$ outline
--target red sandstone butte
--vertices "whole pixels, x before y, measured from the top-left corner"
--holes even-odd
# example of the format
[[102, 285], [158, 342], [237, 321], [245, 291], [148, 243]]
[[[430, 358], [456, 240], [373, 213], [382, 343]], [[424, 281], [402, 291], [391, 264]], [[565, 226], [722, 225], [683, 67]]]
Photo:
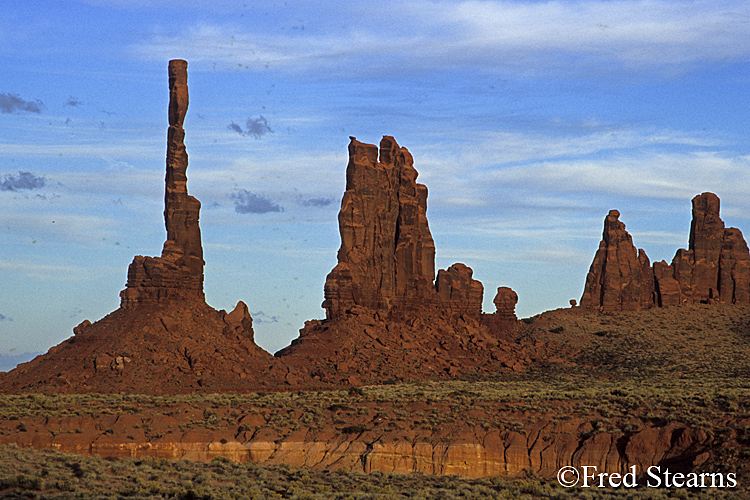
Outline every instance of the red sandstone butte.
[[483, 285], [474, 279], [471, 267], [458, 263], [435, 274], [434, 265], [435, 248], [427, 220], [427, 187], [416, 182], [417, 175], [411, 154], [390, 136], [384, 136], [379, 147], [351, 139], [346, 176], [346, 187], [338, 219], [341, 238], [337, 264], [327, 277], [324, 289], [326, 320], [308, 321], [292, 345], [276, 353], [298, 375], [329, 383], [376, 383], [391, 379], [447, 378], [461, 375], [495, 371], [501, 366], [500, 359], [511, 360], [515, 348], [503, 339], [502, 331], [515, 325], [515, 315], [505, 310], [503, 320], [486, 322], [482, 312]]
[[428, 189], [416, 182], [418, 174], [413, 165], [413, 158], [407, 149], [399, 146], [393, 137], [384, 136], [379, 147], [362, 143], [351, 137], [346, 175], [346, 188], [338, 217], [341, 240], [337, 264], [327, 277], [324, 289], [326, 318], [333, 319], [341, 317], [354, 306], [368, 308], [387, 318], [403, 316], [426, 307], [453, 310], [478, 318], [481, 313], [483, 286], [473, 278], [471, 269], [462, 264], [456, 264], [446, 271], [439, 271], [436, 289], [434, 264], [435, 248], [426, 217]]

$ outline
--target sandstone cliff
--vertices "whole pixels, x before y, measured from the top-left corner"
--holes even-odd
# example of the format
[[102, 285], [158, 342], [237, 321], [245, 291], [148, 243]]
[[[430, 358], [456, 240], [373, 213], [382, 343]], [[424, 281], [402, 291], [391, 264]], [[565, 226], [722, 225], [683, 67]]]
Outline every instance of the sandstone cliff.
[[582, 309], [596, 309], [602, 311], [619, 311], [638, 310], [687, 303], [713, 303], [750, 304], [750, 253], [740, 230], [735, 228], [726, 228], [719, 214], [720, 200], [714, 193], [704, 193], [692, 199], [692, 217], [688, 249], [678, 249], [670, 265], [661, 260], [650, 267], [648, 258], [642, 250], [636, 251], [632, 239], [619, 219], [619, 212], [613, 209], [605, 219], [603, 237], [589, 271], [580, 304]]
[[[582, 400], [566, 391], [565, 397], [550, 397], [554, 390], [534, 399], [525, 393], [521, 400], [501, 384], [446, 383], [395, 387], [388, 393], [385, 387], [346, 392], [342, 391], [177, 398], [105, 398], [94, 394], [82, 404], [71, 398], [38, 396], [51, 408], [40, 408], [33, 397], [15, 402], [0, 419], [0, 443], [110, 458], [134, 458], [152, 457], [206, 461], [222, 456], [237, 461], [317, 470], [378, 471], [401, 474], [418, 473], [441, 475], [520, 477], [530, 471], [551, 480], [562, 466], [596, 465], [599, 472], [624, 472], [634, 465], [641, 471], [652, 465], [668, 466], [673, 472], [694, 470], [726, 450], [740, 450], [748, 420], [745, 416], [713, 415], [704, 407], [700, 427], [684, 423], [685, 415], [650, 398], [648, 392], [617, 389], [592, 392], [604, 400], [596, 401]], [[544, 402], [530, 411], [529, 406], [535, 400]], [[607, 418], [582, 403], [607, 413]], [[648, 408], [633, 409], [640, 401]]]

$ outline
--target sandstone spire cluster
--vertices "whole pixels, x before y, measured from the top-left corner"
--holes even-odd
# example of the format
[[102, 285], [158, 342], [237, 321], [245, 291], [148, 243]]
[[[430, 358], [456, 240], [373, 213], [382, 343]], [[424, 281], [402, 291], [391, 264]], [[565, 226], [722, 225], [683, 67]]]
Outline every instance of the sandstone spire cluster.
[[619, 221], [619, 212], [613, 209], [605, 219], [603, 237], [587, 276], [585, 288], [580, 304], [583, 309], [598, 309], [602, 311], [628, 311], [688, 303], [711, 303], [750, 304], [750, 253], [740, 230], [735, 228], [726, 228], [719, 215], [720, 200], [714, 193], [704, 193], [692, 199], [692, 218], [688, 249], [678, 249], [671, 263], [657, 262], [651, 267], [644, 251], [636, 249], [623, 223]]
[[323, 304], [328, 320], [341, 317], [354, 306], [364, 307], [381, 313], [385, 316], [395, 316], [429, 307], [438, 307], [467, 314], [478, 319], [481, 313], [483, 285], [472, 277], [472, 269], [462, 264], [455, 264], [447, 270], [440, 270], [435, 284], [435, 248], [426, 217], [428, 188], [416, 182], [418, 174], [413, 165], [413, 158], [407, 149], [399, 146], [392, 136], [384, 136], [379, 147], [351, 139], [346, 177], [347, 182], [338, 219], [341, 238], [337, 264], [327, 277], [324, 290], [325, 300]]
[[203, 270], [204, 264], [199, 223], [200, 202], [188, 194], [186, 172], [188, 164], [188, 157], [184, 143], [185, 132], [183, 125], [189, 102], [187, 82], [187, 61], [173, 59], [168, 65], [170, 98], [168, 111], [169, 123], [167, 138], [165, 205], [164, 215], [167, 234], [161, 257], [136, 256], [129, 267], [126, 289], [121, 292], [121, 306], [126, 309], [143, 303], [170, 300], [204, 300], [203, 285]]

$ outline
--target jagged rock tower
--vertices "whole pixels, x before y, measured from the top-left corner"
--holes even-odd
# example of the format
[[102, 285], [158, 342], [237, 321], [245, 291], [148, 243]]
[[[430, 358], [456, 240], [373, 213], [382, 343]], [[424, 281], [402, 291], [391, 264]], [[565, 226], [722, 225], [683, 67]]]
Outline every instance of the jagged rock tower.
[[625, 224], [619, 221], [620, 213], [616, 210], [611, 210], [605, 219], [602, 239], [587, 276], [585, 289], [579, 305], [583, 308], [598, 307], [601, 311], [636, 310], [647, 307], [652, 301], [653, 279], [648, 258], [643, 250], [637, 250], [633, 244], [631, 235], [625, 230]]
[[650, 267], [648, 258], [642, 250], [636, 250], [624, 224], [619, 221], [619, 212], [613, 209], [605, 219], [603, 237], [588, 274], [584, 291], [580, 304], [582, 308], [604, 311], [623, 311], [690, 303], [713, 303], [750, 304], [750, 252], [740, 230], [736, 228], [726, 228], [720, 217], [720, 200], [714, 193], [702, 193], [692, 199], [692, 218], [688, 249], [678, 249], [670, 265], [661, 260]]
[[171, 60], [168, 67], [170, 96], [168, 112], [169, 124], [167, 137], [165, 206], [164, 215], [167, 234], [161, 257], [136, 256], [129, 267], [126, 289], [121, 292], [121, 307], [128, 308], [144, 303], [169, 300], [205, 301], [203, 289], [203, 273], [204, 263], [199, 222], [200, 202], [188, 194], [186, 172], [188, 165], [188, 157], [184, 142], [185, 133], [183, 125], [189, 102], [187, 82], [187, 62], [183, 60]]
[[338, 263], [326, 278], [323, 304], [328, 319], [340, 318], [355, 305], [377, 311], [386, 316], [399, 316], [425, 307], [441, 305], [450, 310], [463, 311], [478, 318], [481, 313], [483, 287], [477, 280], [473, 280], [471, 268], [461, 264], [438, 273], [437, 290], [435, 282], [435, 248], [426, 217], [427, 187], [416, 182], [418, 174], [413, 165], [413, 158], [407, 149], [399, 146], [392, 136], [384, 136], [379, 146], [361, 143], [351, 136], [346, 177], [346, 187], [338, 219], [341, 238], [341, 246], [338, 253]]
[[180, 60], [169, 61], [169, 99], [164, 214], [167, 235], [161, 257], [136, 256], [129, 267], [126, 288], [120, 293], [121, 307], [94, 323], [86, 320], [73, 329], [74, 336], [0, 378], [0, 392], [77, 392], [169, 394], [199, 391], [214, 392], [249, 390], [282, 384], [289, 370], [255, 344], [251, 317], [245, 304], [240, 300], [232, 312], [218, 311], [206, 304], [203, 289], [204, 265], [199, 224], [200, 202], [188, 194], [186, 171], [189, 161], [185, 149], [183, 124], [188, 105], [187, 62]]

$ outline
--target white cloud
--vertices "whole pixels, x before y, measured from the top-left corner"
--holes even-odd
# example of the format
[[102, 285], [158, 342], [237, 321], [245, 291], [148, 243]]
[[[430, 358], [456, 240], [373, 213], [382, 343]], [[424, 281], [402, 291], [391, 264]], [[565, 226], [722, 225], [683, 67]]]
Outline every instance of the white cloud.
[[16, 262], [0, 261], [0, 270], [11, 272], [19, 272], [31, 278], [68, 281], [74, 281], [90, 279], [92, 274], [90, 269], [85, 267], [58, 265], [49, 265], [25, 262]]
[[[331, 70], [337, 76], [385, 73], [408, 66], [411, 70], [477, 66], [493, 70], [513, 69], [524, 73], [553, 70], [570, 71], [584, 66], [589, 71], [612, 70], [611, 64], [631, 69], [654, 71], [660, 68], [669, 73], [687, 68], [694, 64], [743, 58], [750, 54], [750, 39], [747, 35], [750, 5], [739, 0], [679, 2], [653, 0], [520, 2], [471, 0], [462, 2], [412, 2], [407, 5], [386, 3], [368, 9], [368, 15], [357, 14], [358, 6], [336, 7], [337, 15], [346, 20], [339, 29], [311, 29], [293, 36], [251, 31], [239, 26], [200, 24], [180, 34], [159, 34], [133, 48], [136, 55], [150, 60], [183, 57], [204, 67], [223, 70], [274, 68], [288, 71]], [[395, 9], [399, 14], [398, 20], [387, 22]]]
[[446, 25], [461, 26], [465, 33], [463, 45], [470, 48], [488, 48], [529, 53], [560, 52], [575, 54], [593, 55], [600, 60], [615, 60], [638, 66], [668, 65], [705, 60], [719, 60], [747, 55], [750, 50], [750, 41], [746, 38], [748, 17], [750, 10], [745, 2], [725, 1], [672, 2], [653, 0], [623, 1], [547, 2], [467, 1], [456, 4], [438, 3], [439, 9], [433, 9]]
[[658, 153], [631, 152], [627, 155], [619, 154], [604, 159], [592, 160], [546, 161], [530, 165], [497, 169], [492, 175], [497, 182], [504, 185], [522, 187], [534, 186], [535, 190], [576, 193], [580, 194], [596, 192], [638, 197], [691, 199], [695, 194], [706, 191], [716, 192], [722, 197], [738, 198], [744, 196], [745, 188], [750, 180], [750, 163], [739, 158], [726, 157], [717, 152]]
[[417, 160], [421, 181], [430, 187], [429, 206], [443, 215], [471, 216], [478, 206], [491, 213], [503, 210], [503, 217], [513, 216], [512, 211], [531, 216], [530, 210], [546, 214], [550, 211], [571, 211], [580, 213], [599, 206], [594, 200], [630, 198], [659, 200], [690, 199], [696, 194], [706, 191], [716, 192], [723, 200], [749, 208], [744, 187], [750, 183], [750, 158], [739, 154], [714, 138], [668, 130], [632, 130], [607, 131], [565, 136], [531, 133], [490, 132], [472, 134], [458, 146], [449, 138], [415, 148], [412, 152]]
[[88, 144], [33, 144], [29, 143], [11, 144], [0, 144], [0, 155], [43, 158], [64, 156], [70, 158], [101, 158], [105, 157], [150, 159], [162, 156], [162, 151], [158, 149], [152, 144], [145, 144], [141, 141], [118, 140], [116, 143], [92, 145]]

